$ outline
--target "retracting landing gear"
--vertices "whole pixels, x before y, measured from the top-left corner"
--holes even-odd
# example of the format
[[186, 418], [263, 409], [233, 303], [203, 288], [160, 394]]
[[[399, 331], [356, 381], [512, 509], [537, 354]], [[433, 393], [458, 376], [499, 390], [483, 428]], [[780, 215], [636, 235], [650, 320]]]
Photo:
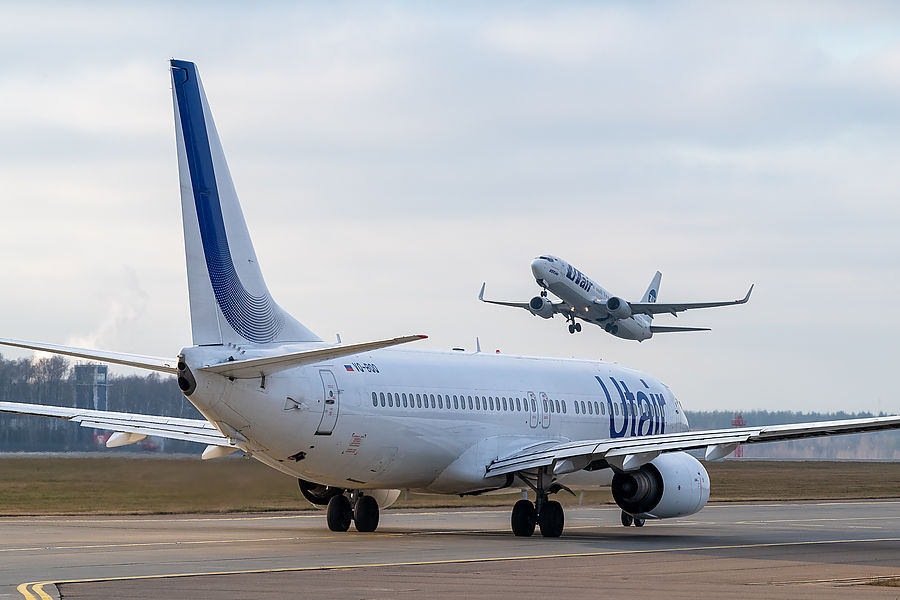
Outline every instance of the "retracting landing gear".
[[621, 521], [623, 526], [627, 527], [633, 525], [636, 527], [643, 527], [645, 523], [645, 518], [635, 517], [626, 512], [622, 511], [621, 516]]
[[336, 532], [343, 532], [348, 531], [352, 520], [358, 532], [375, 532], [379, 521], [379, 508], [377, 502], [373, 497], [364, 495], [358, 491], [353, 491], [350, 498], [343, 494], [337, 495], [329, 500], [326, 512], [326, 518], [329, 529]]
[[583, 329], [580, 323], [576, 322], [574, 315], [567, 315], [567, 318], [569, 321], [568, 329], [570, 334], [574, 334], [575, 332], [579, 332]]
[[537, 524], [543, 537], [560, 537], [564, 528], [564, 513], [561, 503], [548, 499], [548, 493], [554, 493], [564, 488], [558, 484], [551, 485], [549, 489], [545, 491], [545, 484], [550, 482], [552, 476], [548, 473], [546, 468], [542, 467], [539, 471], [534, 483], [525, 476], [519, 473], [521, 480], [534, 490], [537, 499], [534, 504], [526, 499], [519, 500], [514, 506], [511, 516], [511, 527], [515, 536], [532, 536]]

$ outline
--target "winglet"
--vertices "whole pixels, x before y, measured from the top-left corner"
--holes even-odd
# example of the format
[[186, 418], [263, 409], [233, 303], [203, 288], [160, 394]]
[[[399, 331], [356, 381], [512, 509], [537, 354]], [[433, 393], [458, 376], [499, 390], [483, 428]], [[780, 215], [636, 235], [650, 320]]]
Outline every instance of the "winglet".
[[483, 282], [483, 284], [479, 293], [478, 298], [479, 300], [484, 301], [483, 296], [485, 291], [486, 283], [487, 282]]
[[751, 285], [747, 293], [743, 299], [735, 301], [735, 304], [743, 304], [748, 302], [751, 294], [753, 290], [755, 284], [751, 284]]

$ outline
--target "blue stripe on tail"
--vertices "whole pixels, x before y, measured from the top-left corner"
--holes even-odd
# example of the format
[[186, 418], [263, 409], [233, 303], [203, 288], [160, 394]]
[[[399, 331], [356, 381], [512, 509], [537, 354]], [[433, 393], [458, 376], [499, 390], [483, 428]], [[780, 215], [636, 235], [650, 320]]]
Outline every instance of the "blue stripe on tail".
[[256, 297], [244, 288], [236, 271], [229, 247], [215, 176], [208, 135], [203, 110], [199, 82], [195, 65], [187, 61], [172, 60], [173, 77], [183, 136], [185, 143], [202, 243], [209, 275], [216, 300], [229, 325], [241, 336], [252, 342], [263, 343], [273, 341], [284, 327], [284, 318], [267, 291]]

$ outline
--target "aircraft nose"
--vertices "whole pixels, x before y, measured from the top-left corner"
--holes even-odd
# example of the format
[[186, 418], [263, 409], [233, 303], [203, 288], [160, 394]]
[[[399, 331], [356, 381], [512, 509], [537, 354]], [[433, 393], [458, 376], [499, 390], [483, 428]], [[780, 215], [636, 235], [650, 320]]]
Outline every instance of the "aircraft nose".
[[548, 265], [548, 261], [542, 258], [537, 258], [532, 261], [531, 265], [531, 269], [533, 274], [536, 279], [541, 279], [545, 278], [547, 271]]

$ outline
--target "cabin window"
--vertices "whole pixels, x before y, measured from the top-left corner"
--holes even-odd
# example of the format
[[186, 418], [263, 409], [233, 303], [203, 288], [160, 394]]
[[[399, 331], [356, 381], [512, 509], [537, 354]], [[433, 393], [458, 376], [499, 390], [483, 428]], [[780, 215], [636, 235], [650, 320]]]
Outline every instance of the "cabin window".
[[474, 410], [474, 406], [473, 401], [471, 396], [468, 396], [468, 406], [469, 410]]
[[444, 409], [443, 408], [443, 399], [441, 395], [439, 393], [437, 396], [437, 402], [438, 408]]
[[[436, 408], [436, 404], [434, 395], [432, 393], [430, 396], [430, 401], [431, 407], [432, 409]], [[425, 393], [424, 395], [423, 393], [423, 397], [426, 397]]]
[[386, 405], [385, 396], [383, 392], [379, 394], [380, 399], [380, 403], [381, 407], [385, 407]]
[[453, 403], [454, 409], [459, 409], [458, 398], [458, 396], [457, 395], [453, 395]]
[[575, 412], [576, 414], [580, 414], [579, 405], [578, 401], [574, 402]]
[[562, 413], [565, 414], [566, 414], [567, 410], [566, 403], [565, 399], [561, 401]]
[[[416, 403], [418, 408], [422, 408], [422, 403], [421, 399], [420, 394], [416, 394]], [[426, 401], [427, 403], [427, 398]]]
[[[475, 406], [477, 410], [481, 410], [482, 408], [480, 398], [481, 397], [475, 396]], [[486, 409], [486, 404], [485, 407]]]
[[558, 400], [554, 400], [556, 408], [556, 412], [559, 413], [560, 411], [560, 401]]
[[536, 402], [534, 398], [531, 398], [531, 409], [533, 413], [536, 413], [537, 411], [537, 407]]
[[581, 413], [583, 414], [587, 414], [586, 406], [584, 401], [582, 401], [580, 402], [581, 406]]
[[[507, 402], [505, 396], [504, 398], [503, 396], [502, 401], [503, 410], [506, 411], [508, 410]], [[498, 397], [498, 404], [500, 400]]]
[[588, 413], [589, 415], [593, 415], [593, 407], [591, 402], [589, 402], [587, 403]]
[[[493, 397], [488, 397], [489, 406], [491, 411], [495, 410], [494, 400]], [[497, 406], [498, 410], [499, 408], [499, 403]]]
[[372, 400], [373, 406], [377, 406], [378, 403], [377, 394], [376, 392], [372, 392]]
[[520, 400], [517, 396], [517, 398], [515, 398], [516, 405], [516, 409], [517, 411], [521, 411], [522, 409], [520, 404]]
[[408, 407], [407, 395], [404, 392], [401, 397], [402, 397], [403, 408], [404, 407]]
[[392, 393], [389, 392], [387, 395], [388, 399], [388, 405], [389, 407], [393, 407], [393, 398]]
[[615, 415], [618, 416], [619, 416], [620, 413], [619, 408], [619, 404], [617, 403], [614, 404], [615, 411]]
[[605, 405], [601, 403], [600, 406], [600, 410], [602, 415], [604, 415], [606, 414]]

